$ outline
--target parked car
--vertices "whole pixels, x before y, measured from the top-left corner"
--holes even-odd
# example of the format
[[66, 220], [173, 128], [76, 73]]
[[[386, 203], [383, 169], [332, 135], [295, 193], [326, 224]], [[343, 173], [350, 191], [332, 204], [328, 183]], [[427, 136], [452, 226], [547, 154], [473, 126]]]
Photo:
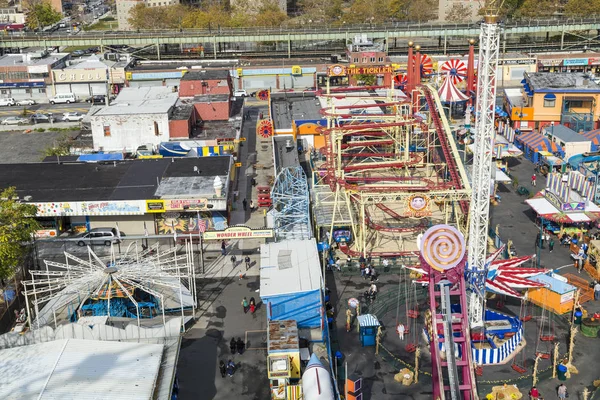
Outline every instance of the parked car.
[[52, 118], [52, 121], [48, 115], [41, 113], [35, 113], [30, 117], [31, 121], [37, 124], [38, 123], [45, 123], [54, 122], [56, 118]]
[[14, 98], [0, 98], [0, 106], [13, 106], [15, 105], [15, 101]]
[[96, 228], [92, 229], [88, 232], [78, 235], [76, 242], [78, 246], [93, 245], [102, 245], [109, 246], [112, 244], [116, 244], [121, 242], [120, 237], [125, 236], [122, 232], [118, 232], [116, 228], [110, 228]]
[[24, 99], [16, 102], [16, 105], [21, 106], [31, 105], [35, 105], [37, 103], [32, 99]]
[[50, 103], [52, 104], [61, 103], [67, 103], [67, 104], [71, 103], [75, 103], [77, 100], [76, 96], [72, 93], [60, 93], [62, 94], [58, 94], [50, 99]]
[[[76, 57], [80, 57], [86, 54], [87, 53], [83, 50], [76, 50], [71, 53], [71, 56]], [[70, 32], [70, 29], [67, 31]]]
[[84, 117], [85, 116], [78, 112], [68, 112], [63, 114], [62, 120], [66, 122], [77, 122], [82, 121]]
[[28, 120], [24, 118], [16, 116], [11, 116], [13, 117], [8, 117], [3, 120], [2, 120], [1, 124], [4, 125], [20, 125], [28, 123]]
[[99, 103], [101, 104], [105, 104], [105, 96], [103, 95], [94, 95], [90, 97], [89, 97], [84, 101], [87, 103], [95, 104]]
[[235, 90], [234, 93], [234, 97], [247, 97], [248, 95], [246, 91], [247, 90]]

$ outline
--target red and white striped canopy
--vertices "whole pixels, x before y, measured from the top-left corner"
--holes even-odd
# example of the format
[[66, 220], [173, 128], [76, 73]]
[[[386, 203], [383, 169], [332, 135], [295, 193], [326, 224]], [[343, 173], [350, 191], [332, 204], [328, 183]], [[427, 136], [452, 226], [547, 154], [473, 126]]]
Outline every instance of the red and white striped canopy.
[[470, 98], [458, 90], [453, 82], [453, 78], [451, 77], [450, 72], [447, 72], [446, 77], [442, 85], [438, 91], [439, 96], [441, 101], [447, 103], [454, 103], [468, 100]]

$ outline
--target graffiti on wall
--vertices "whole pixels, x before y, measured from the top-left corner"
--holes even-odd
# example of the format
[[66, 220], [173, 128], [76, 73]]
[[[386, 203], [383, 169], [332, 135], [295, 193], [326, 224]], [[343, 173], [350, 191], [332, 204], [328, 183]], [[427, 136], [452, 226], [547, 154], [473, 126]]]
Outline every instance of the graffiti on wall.
[[200, 212], [200, 218], [199, 220], [196, 213], [166, 213], [156, 220], [157, 226], [157, 230], [159, 234], [172, 234], [176, 232], [179, 234], [194, 233], [198, 233], [198, 231], [223, 230], [227, 228], [227, 220], [225, 216], [219, 212]]

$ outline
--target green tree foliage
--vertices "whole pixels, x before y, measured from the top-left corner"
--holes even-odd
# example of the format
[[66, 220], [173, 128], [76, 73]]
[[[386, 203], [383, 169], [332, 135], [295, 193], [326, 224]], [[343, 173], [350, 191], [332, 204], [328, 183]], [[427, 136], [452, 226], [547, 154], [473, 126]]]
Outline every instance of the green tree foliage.
[[564, 13], [568, 16], [581, 17], [599, 14], [600, 12], [600, 0], [568, 0], [564, 7]]
[[24, 2], [23, 6], [26, 11], [26, 23], [29, 28], [32, 29], [42, 28], [59, 22], [62, 18], [62, 14], [54, 10], [50, 2], [46, 0], [41, 1]]
[[34, 232], [40, 228], [39, 224], [33, 218], [37, 212], [37, 206], [19, 202], [17, 192], [13, 186], [2, 191], [0, 195], [0, 279], [4, 280], [12, 277], [24, 258], [28, 251], [25, 245], [30, 241]]
[[546, 18], [552, 16], [557, 10], [557, 3], [553, 0], [524, 0], [517, 9], [514, 14], [515, 17], [528, 18]]
[[71, 144], [70, 145], [71, 138], [67, 134], [63, 134], [59, 137], [58, 137], [53, 146], [49, 147], [44, 150], [44, 156], [65, 156], [70, 154], [70, 150]]
[[463, 4], [459, 3], [454, 3], [447, 12], [446, 15], [446, 21], [454, 23], [461, 23], [465, 22], [470, 21], [471, 15], [471, 8]]

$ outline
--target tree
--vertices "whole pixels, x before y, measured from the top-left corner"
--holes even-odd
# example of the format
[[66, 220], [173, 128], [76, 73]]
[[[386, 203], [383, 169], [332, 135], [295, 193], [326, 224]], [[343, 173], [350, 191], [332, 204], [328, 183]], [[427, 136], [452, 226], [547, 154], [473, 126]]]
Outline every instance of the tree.
[[598, 14], [600, 7], [600, 0], [568, 0], [564, 8], [564, 13], [569, 16], [586, 16]]
[[471, 20], [471, 8], [464, 4], [454, 2], [446, 14], [446, 21], [453, 23], [458, 23], [467, 22]]
[[53, 146], [49, 147], [44, 150], [44, 156], [65, 156], [70, 154], [70, 149], [71, 145], [70, 144], [71, 138], [67, 134], [63, 134], [57, 138]]
[[46, 0], [42, 0], [40, 1], [31, 1], [23, 3], [23, 8], [27, 11], [26, 22], [27, 26], [31, 29], [36, 29], [55, 24], [62, 19], [62, 14], [54, 10], [50, 2]]
[[277, 1], [273, 0], [264, 0], [259, 7], [257, 14], [253, 17], [254, 21], [253, 22], [255, 26], [270, 27], [276, 27], [280, 26], [285, 23], [288, 19], [287, 14], [281, 10]]
[[556, 4], [554, 0], [524, 0], [522, 4], [519, 7], [514, 13], [515, 17], [530, 18], [540, 18], [549, 17], [555, 13], [556, 9]]
[[18, 199], [16, 188], [10, 187], [0, 192], [0, 279], [4, 280], [12, 277], [20, 264], [21, 264], [28, 250], [25, 244], [30, 242], [34, 233], [40, 228], [39, 224], [34, 218], [37, 212], [37, 207], [34, 205], [21, 203]]

